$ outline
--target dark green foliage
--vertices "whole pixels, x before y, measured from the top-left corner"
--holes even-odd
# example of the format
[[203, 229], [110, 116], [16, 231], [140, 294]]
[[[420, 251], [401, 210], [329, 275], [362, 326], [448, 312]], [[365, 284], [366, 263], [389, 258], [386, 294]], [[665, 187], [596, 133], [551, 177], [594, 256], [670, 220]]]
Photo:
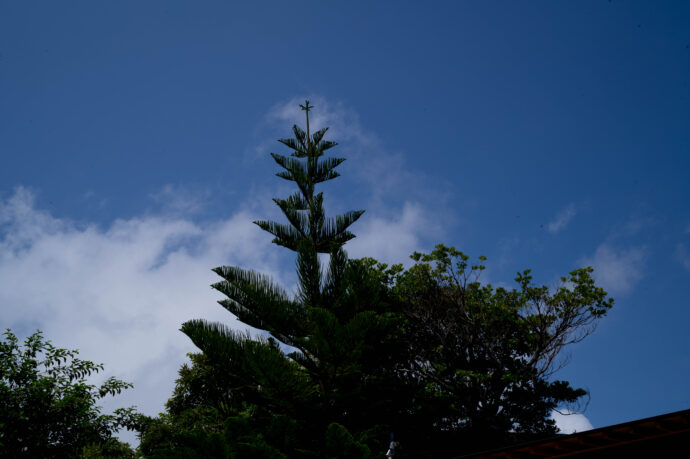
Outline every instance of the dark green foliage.
[[146, 457], [161, 458], [223, 458], [230, 457], [230, 449], [226, 437], [222, 417], [215, 409], [208, 407], [199, 407], [183, 411], [179, 416], [165, 415], [153, 419], [149, 419], [142, 428], [141, 442], [138, 451]]
[[86, 383], [86, 377], [103, 370], [103, 365], [77, 359], [78, 351], [56, 348], [38, 332], [28, 337], [22, 347], [11, 330], [4, 332], [5, 339], [0, 342], [0, 457], [68, 457], [82, 455], [89, 457], [125, 457], [132, 453], [128, 446], [117, 441], [111, 436], [123, 427], [134, 429], [139, 426], [140, 417], [132, 408], [118, 409], [111, 415], [102, 414], [96, 402], [106, 396], [118, 394], [133, 385], [111, 377], [99, 387]]
[[114, 438], [113, 438], [101, 443], [92, 443], [82, 448], [78, 455], [79, 459], [133, 459], [138, 456], [127, 443], [123, 443]]
[[479, 282], [479, 275], [484, 269], [482, 256], [478, 265], [470, 266], [467, 255], [454, 249], [440, 245], [430, 254], [414, 254], [415, 266], [397, 277], [395, 289], [407, 322], [405, 338], [411, 357], [406, 371], [424, 384], [419, 396], [421, 427], [430, 429], [426, 437], [439, 446], [461, 440], [466, 448], [485, 448], [538, 434], [545, 435], [556, 433], [555, 424], [549, 418], [552, 409], [577, 402], [586, 392], [572, 387], [566, 382], [552, 380], [551, 375], [564, 363], [557, 360], [565, 346], [583, 339], [593, 331], [596, 322], [614, 303], [602, 289], [594, 285], [590, 268], [576, 270], [561, 280], [564, 285], [554, 290], [533, 284], [528, 270], [518, 274], [516, 289], [494, 288]]
[[371, 451], [367, 446], [356, 441], [348, 430], [343, 426], [337, 423], [333, 423], [328, 426], [326, 434], [326, 450], [329, 457], [335, 459], [368, 459], [371, 455]]
[[[191, 361], [191, 365], [184, 364], [180, 370], [173, 397], [168, 400], [166, 407], [168, 412], [174, 416], [182, 416], [187, 411], [207, 407], [208, 400], [231, 400], [232, 394], [230, 387], [230, 382], [227, 378], [225, 372], [213, 366], [204, 354], [187, 354]], [[208, 416], [202, 416], [198, 419], [206, 419]]]

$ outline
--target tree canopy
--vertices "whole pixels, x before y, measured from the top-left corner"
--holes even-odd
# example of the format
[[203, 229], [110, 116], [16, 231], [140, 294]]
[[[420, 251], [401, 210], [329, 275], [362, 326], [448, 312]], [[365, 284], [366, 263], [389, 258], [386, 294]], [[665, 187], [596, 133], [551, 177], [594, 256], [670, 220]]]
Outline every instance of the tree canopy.
[[475, 265], [470, 264], [468, 256], [452, 247], [439, 245], [429, 254], [412, 254], [415, 265], [395, 277], [394, 293], [406, 322], [402, 341], [408, 347], [407, 367], [403, 370], [408, 377], [423, 383], [424, 390], [418, 394], [420, 410], [414, 420], [415, 437], [439, 446], [437, 458], [453, 453], [449, 445], [460, 444], [469, 451], [557, 433], [557, 429], [550, 415], [552, 410], [574, 404], [587, 394], [584, 390], [571, 387], [568, 382], [553, 379], [553, 375], [565, 362], [564, 347], [582, 340], [594, 330], [597, 320], [604, 316], [613, 303], [604, 290], [594, 284], [590, 268], [577, 269], [561, 279], [561, 285], [555, 289], [534, 285], [529, 269], [517, 274], [515, 288], [494, 287], [480, 281], [485, 259], [481, 256]]
[[[360, 209], [327, 219], [322, 192], [316, 186], [339, 176], [335, 170], [345, 159], [325, 157], [324, 153], [337, 145], [324, 139], [327, 129], [309, 132], [309, 111], [314, 108], [307, 102], [301, 106], [306, 115], [306, 131], [293, 125], [294, 138], [279, 141], [291, 150], [290, 156], [270, 153], [282, 170], [276, 176], [295, 183], [298, 191], [283, 199], [274, 199], [288, 223], [258, 220], [256, 224], [274, 237], [273, 242], [296, 253], [298, 291], [292, 295], [266, 275], [238, 267], [224, 266], [212, 270], [222, 279], [211, 286], [226, 297], [218, 303], [244, 323], [263, 331], [256, 335], [234, 331], [223, 324], [191, 319], [181, 329], [200, 350], [182, 370], [165, 415], [149, 421], [142, 432], [141, 450], [146, 456], [251, 457], [319, 457], [368, 458], [384, 453], [391, 437], [402, 443], [395, 456], [442, 458], [557, 432], [549, 416], [552, 409], [577, 402], [586, 392], [554, 379], [564, 347], [585, 338], [613, 304], [604, 291], [593, 283], [590, 268], [574, 270], [555, 289], [534, 285], [528, 270], [518, 274], [516, 289], [496, 288], [480, 281], [484, 258], [472, 266], [467, 255], [441, 244], [429, 254], [413, 253], [414, 266], [404, 270], [401, 264], [390, 267], [371, 259], [349, 260], [342, 246], [355, 235], [348, 228], [364, 214]], [[321, 266], [319, 254], [327, 254], [327, 266]]]
[[0, 457], [71, 457], [95, 455], [100, 456], [125, 457], [133, 452], [127, 447], [112, 436], [123, 427], [135, 431], [139, 426], [139, 416], [133, 408], [119, 408], [112, 414], [102, 414], [97, 402], [109, 395], [116, 395], [133, 384], [110, 377], [99, 386], [88, 384], [85, 378], [102, 370], [104, 365], [78, 359], [78, 351], [58, 348], [45, 340], [39, 331], [26, 338], [22, 346], [11, 330], [3, 332], [4, 340], [0, 341]]

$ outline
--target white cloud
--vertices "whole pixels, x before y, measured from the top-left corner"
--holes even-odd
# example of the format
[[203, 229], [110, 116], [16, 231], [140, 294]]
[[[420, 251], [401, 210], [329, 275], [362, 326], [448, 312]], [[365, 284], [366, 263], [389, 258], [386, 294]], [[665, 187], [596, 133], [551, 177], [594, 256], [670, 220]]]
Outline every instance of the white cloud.
[[552, 221], [547, 224], [547, 230], [552, 233], [557, 233], [564, 229], [576, 214], [576, 210], [574, 204], [571, 204], [559, 212]]
[[[208, 287], [218, 278], [209, 269], [224, 264], [234, 264], [272, 274], [282, 283], [285, 279], [269, 237], [252, 224], [253, 216], [241, 210], [229, 219], [200, 226], [186, 219], [155, 216], [119, 220], [102, 229], [94, 225], [80, 227], [35, 208], [31, 191], [21, 188], [0, 206], [0, 324], [24, 336], [38, 328], [58, 347], [80, 349], [82, 358], [104, 363], [106, 370], [100, 377], [112, 375], [135, 383], [135, 388], [106, 403], [106, 407], [137, 405], [142, 412], [152, 415], [162, 411], [165, 400], [171, 395], [177, 371], [189, 352], [196, 349], [179, 328], [184, 321], [195, 318], [221, 321], [235, 327], [246, 328], [215, 302], [221, 296]], [[134, 437], [125, 435], [130, 442]]]
[[625, 250], [617, 250], [605, 243], [598, 247], [593, 256], [582, 259], [581, 264], [591, 266], [595, 269], [593, 275], [599, 285], [601, 285], [608, 293], [624, 293], [630, 291], [634, 286], [636, 282], [643, 278], [644, 274], [644, 264], [647, 258], [647, 251], [641, 247], [635, 247]]
[[208, 198], [210, 194], [208, 190], [194, 191], [179, 185], [166, 184], [163, 188], [156, 192], [151, 194], [150, 197], [159, 207], [165, 210], [166, 214], [183, 215], [188, 215], [196, 213], [203, 209], [204, 203]]
[[561, 433], [568, 434], [585, 431], [594, 429], [589, 420], [582, 414], [571, 412], [567, 410], [562, 410], [560, 412], [553, 410], [550, 418], [555, 419], [557, 427], [558, 427]]
[[405, 203], [401, 213], [398, 217], [390, 220], [369, 216], [358, 228], [357, 237], [347, 244], [346, 248], [349, 256], [355, 258], [367, 256], [375, 258], [380, 261], [392, 264], [397, 263], [409, 264], [409, 256], [415, 251], [424, 250], [421, 241], [426, 238], [437, 235], [441, 230], [429, 225], [430, 218], [419, 204], [411, 203]]

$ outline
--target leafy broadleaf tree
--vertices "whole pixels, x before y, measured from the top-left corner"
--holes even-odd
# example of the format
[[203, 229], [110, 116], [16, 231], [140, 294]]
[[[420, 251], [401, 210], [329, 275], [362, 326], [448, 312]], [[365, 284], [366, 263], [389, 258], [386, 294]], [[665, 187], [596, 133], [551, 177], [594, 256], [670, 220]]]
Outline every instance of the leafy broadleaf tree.
[[578, 402], [586, 393], [565, 381], [553, 380], [553, 374], [566, 362], [562, 360], [566, 346], [581, 341], [593, 331], [597, 323], [614, 304], [602, 288], [596, 286], [591, 276], [592, 268], [577, 269], [561, 279], [561, 285], [555, 289], [534, 285], [529, 269], [516, 276], [517, 288], [508, 289], [481, 283], [479, 274], [484, 270], [484, 256], [473, 266], [468, 256], [452, 247], [439, 246], [429, 254], [414, 253], [415, 266], [397, 276], [395, 290], [407, 322], [404, 341], [410, 354], [404, 374], [424, 384], [418, 395], [419, 407], [414, 439], [425, 443], [421, 448], [433, 451], [432, 457], [452, 456], [457, 453], [460, 444], [466, 453], [475, 449], [489, 449], [513, 442], [557, 433], [555, 423], [549, 418], [552, 410]]
[[119, 408], [110, 415], [102, 413], [97, 401], [107, 396], [119, 394], [124, 389], [131, 388], [132, 384], [111, 377], [99, 386], [87, 384], [86, 377], [103, 370], [103, 365], [79, 359], [78, 351], [56, 348], [38, 332], [25, 339], [23, 347], [11, 330], [3, 332], [5, 339], [0, 342], [0, 457], [73, 457], [90, 455], [120, 457], [134, 456], [128, 446], [117, 441], [112, 435], [122, 428], [134, 430], [139, 427], [140, 417], [133, 408]]
[[[379, 397], [380, 383], [392, 375], [384, 364], [391, 354], [384, 350], [395, 328], [394, 316], [388, 313], [387, 288], [379, 282], [370, 282], [374, 270], [364, 263], [348, 260], [342, 246], [355, 236], [348, 229], [365, 211], [359, 210], [332, 217], [325, 215], [323, 193], [316, 190], [318, 184], [340, 176], [335, 170], [345, 159], [324, 156], [336, 143], [324, 139], [327, 128], [310, 133], [308, 112], [313, 108], [307, 100], [301, 107], [306, 113], [306, 132], [297, 126], [293, 127], [294, 138], [279, 140], [292, 151], [289, 156], [271, 153], [272, 158], [283, 170], [275, 175], [296, 184], [297, 191], [284, 199], [274, 199], [288, 222], [256, 221], [257, 225], [274, 236], [273, 242], [295, 252], [299, 288], [296, 295], [291, 295], [265, 275], [237, 267], [222, 266], [213, 270], [223, 279], [211, 286], [227, 297], [218, 303], [243, 322], [270, 334], [269, 338], [254, 338], [233, 331], [221, 324], [195, 320], [184, 323], [181, 329], [203, 353], [203, 359], [229, 385], [230, 391], [213, 402], [217, 407], [228, 406], [236, 422], [251, 423], [259, 430], [271, 429], [271, 424], [284, 415], [297, 438], [286, 445], [269, 442], [271, 447], [291, 456], [323, 452], [328, 442], [352, 438], [350, 450], [368, 454], [369, 448], [358, 443], [358, 438], [371, 439], [371, 429], [390, 407], [382, 407], [387, 397]], [[320, 266], [319, 254], [328, 254], [330, 259], [326, 270]], [[228, 432], [233, 449], [239, 444]], [[292, 349], [286, 353], [280, 343]]]

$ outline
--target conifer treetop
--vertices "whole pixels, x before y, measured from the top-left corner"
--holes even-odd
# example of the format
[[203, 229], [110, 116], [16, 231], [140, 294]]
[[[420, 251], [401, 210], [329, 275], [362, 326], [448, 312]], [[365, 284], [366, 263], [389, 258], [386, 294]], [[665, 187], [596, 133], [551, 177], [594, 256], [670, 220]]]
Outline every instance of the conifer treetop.
[[296, 125], [293, 126], [294, 138], [278, 139], [281, 143], [293, 150], [289, 156], [271, 153], [274, 160], [283, 170], [275, 174], [279, 177], [296, 183], [299, 190], [285, 199], [273, 199], [288, 220], [288, 225], [266, 220], [254, 221], [258, 226], [274, 236], [273, 242], [297, 252], [301, 241], [308, 242], [317, 253], [330, 253], [355, 237], [348, 229], [364, 212], [364, 210], [351, 211], [327, 219], [323, 207], [323, 192], [315, 193], [315, 185], [335, 178], [341, 175], [335, 170], [346, 158], [323, 157], [325, 151], [337, 145], [334, 141], [323, 140], [328, 128], [322, 128], [311, 135], [309, 123], [309, 112], [315, 107], [306, 99], [304, 104], [299, 105], [306, 115], [306, 132]]

